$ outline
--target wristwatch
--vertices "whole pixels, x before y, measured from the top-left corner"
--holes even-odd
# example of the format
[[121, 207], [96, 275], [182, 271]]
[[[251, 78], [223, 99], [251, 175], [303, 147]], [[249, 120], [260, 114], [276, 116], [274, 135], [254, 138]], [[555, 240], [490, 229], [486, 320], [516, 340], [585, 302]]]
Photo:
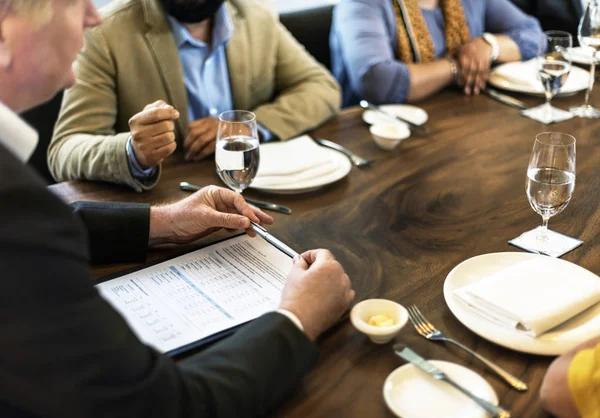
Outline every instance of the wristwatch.
[[492, 48], [491, 58], [491, 62], [495, 62], [497, 59], [499, 55], [499, 46], [496, 38], [493, 34], [489, 33], [485, 32], [487, 33], [483, 33], [482, 37]]

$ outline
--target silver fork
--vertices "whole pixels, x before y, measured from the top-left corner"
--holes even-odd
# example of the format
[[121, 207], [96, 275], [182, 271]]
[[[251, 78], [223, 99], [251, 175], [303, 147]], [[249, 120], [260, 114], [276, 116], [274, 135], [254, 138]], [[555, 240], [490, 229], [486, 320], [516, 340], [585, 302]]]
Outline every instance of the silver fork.
[[427, 320], [416, 306], [417, 305], [413, 305], [408, 308], [409, 318], [411, 322], [419, 334], [428, 340], [449, 342], [457, 346], [466, 351], [485, 364], [490, 369], [496, 373], [501, 377], [512, 387], [519, 391], [526, 391], [528, 388], [526, 384], [511, 374], [485, 358], [470, 349], [464, 345], [448, 337]]

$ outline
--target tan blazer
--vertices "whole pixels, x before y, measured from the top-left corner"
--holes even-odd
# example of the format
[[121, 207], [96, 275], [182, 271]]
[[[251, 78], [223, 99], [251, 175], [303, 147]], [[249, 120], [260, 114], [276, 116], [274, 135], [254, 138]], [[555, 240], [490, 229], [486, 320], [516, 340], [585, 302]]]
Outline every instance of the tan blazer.
[[[87, 31], [85, 45], [75, 64], [77, 84], [65, 93], [61, 111], [48, 152], [48, 162], [51, 173], [57, 181], [76, 179], [100, 180], [127, 184], [139, 191], [153, 187], [159, 178], [145, 184], [133, 178], [129, 170], [126, 145], [129, 135], [128, 120], [148, 104], [161, 99], [171, 104], [180, 111], [180, 118], [176, 125], [177, 146], [181, 150], [188, 123], [187, 97], [177, 48], [167, 20], [158, 0], [116, 0], [103, 11], [104, 21], [100, 26]], [[259, 122], [283, 140], [319, 125], [337, 112], [341, 102], [339, 86], [327, 70], [316, 62], [279, 22], [276, 14], [266, 6], [264, 0], [232, 0], [225, 3], [234, 25], [234, 31], [226, 48], [226, 53], [234, 108], [253, 110]]]

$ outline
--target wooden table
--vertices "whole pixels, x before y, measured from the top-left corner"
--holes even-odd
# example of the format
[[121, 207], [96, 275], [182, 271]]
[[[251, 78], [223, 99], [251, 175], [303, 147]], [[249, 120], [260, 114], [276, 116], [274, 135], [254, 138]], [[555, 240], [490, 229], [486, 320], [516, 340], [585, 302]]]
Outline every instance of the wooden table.
[[[328, 247], [343, 264], [357, 292], [357, 300], [375, 297], [389, 298], [405, 305], [417, 304], [431, 321], [449, 334], [527, 382], [530, 388], [524, 395], [511, 389], [464, 353], [419, 337], [410, 324], [396, 337], [426, 357], [456, 362], [471, 368], [485, 377], [495, 389], [503, 406], [510, 408], [516, 417], [544, 417], [537, 400], [542, 377], [551, 359], [512, 351], [483, 340], [459, 323], [446, 306], [442, 293], [443, 282], [452, 268], [470, 257], [491, 252], [520, 251], [506, 244], [508, 240], [541, 223], [541, 218], [529, 206], [525, 192], [526, 169], [536, 133], [552, 130], [567, 132], [577, 137], [577, 181], [574, 196], [564, 213], [551, 219], [550, 228], [583, 240], [585, 244], [562, 258], [600, 273], [600, 251], [594, 248], [600, 241], [600, 213], [598, 209], [600, 150], [600, 122], [589, 120], [575, 119], [548, 127], [519, 115], [517, 111], [483, 96], [466, 97], [454, 91], [445, 91], [422, 104], [430, 116], [428, 124], [432, 132], [428, 137], [411, 137], [390, 153], [376, 147], [357, 109], [347, 110], [315, 131], [313, 135], [336, 141], [374, 162], [370, 167], [352, 170], [348, 177], [336, 184], [308, 194], [281, 196], [264, 196], [250, 190], [247, 195], [291, 206], [294, 212], [291, 216], [275, 214], [276, 223], [270, 230], [297, 250]], [[372, 344], [345, 320], [320, 339], [321, 359], [291, 400], [280, 408], [275, 417], [392, 417], [382, 398], [382, 386], [387, 374], [404, 363], [393, 354], [390, 344], [380, 346]], [[50, 187], [66, 200], [118, 200], [156, 203], [187, 196], [177, 188], [181, 180], [204, 184], [220, 184], [214, 170], [214, 162], [185, 163], [179, 153], [166, 162], [162, 178], [154, 190], [141, 194], [123, 187], [97, 183], [69, 182]], [[571, 98], [554, 99], [554, 104], [565, 109], [584, 100], [581, 94]], [[114, 265], [95, 268], [95, 274], [99, 276], [125, 269], [131, 265]], [[164, 259], [180, 249], [167, 248], [152, 252], [150, 260]], [[526, 98], [531, 105], [540, 103], [542, 99]]]

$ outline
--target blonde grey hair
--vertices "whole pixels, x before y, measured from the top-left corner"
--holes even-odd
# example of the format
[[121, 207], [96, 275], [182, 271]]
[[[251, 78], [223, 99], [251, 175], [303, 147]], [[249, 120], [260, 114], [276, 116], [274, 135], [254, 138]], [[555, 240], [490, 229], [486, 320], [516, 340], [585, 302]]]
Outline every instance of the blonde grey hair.
[[29, 19], [34, 25], [38, 26], [48, 22], [52, 16], [52, 0], [0, 0], [0, 17], [8, 13], [15, 13]]

